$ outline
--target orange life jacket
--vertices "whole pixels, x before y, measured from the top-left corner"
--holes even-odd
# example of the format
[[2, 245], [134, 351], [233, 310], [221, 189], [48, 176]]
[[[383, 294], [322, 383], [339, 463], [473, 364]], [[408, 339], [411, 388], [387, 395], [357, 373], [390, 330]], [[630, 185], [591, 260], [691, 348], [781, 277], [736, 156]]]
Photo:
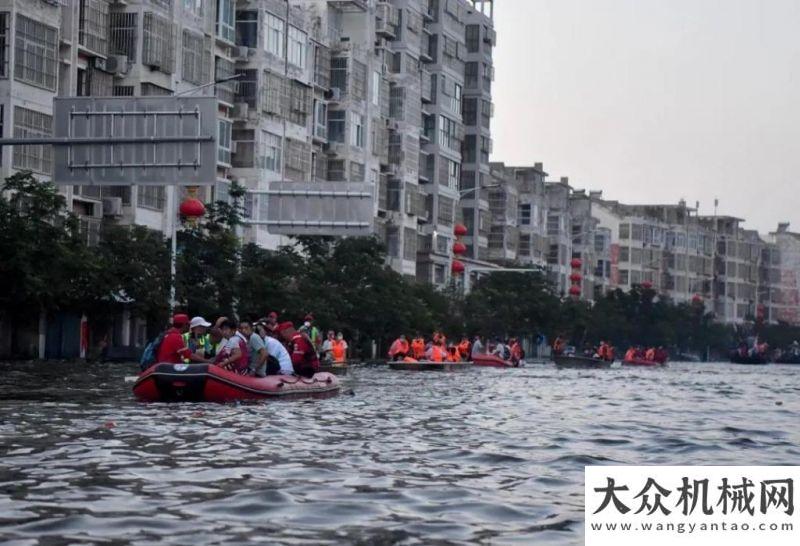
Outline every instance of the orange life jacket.
[[406, 340], [402, 340], [398, 338], [398, 339], [394, 341], [390, 348], [389, 353], [389, 357], [394, 357], [397, 355], [407, 355], [409, 352], [409, 345]]
[[331, 350], [334, 362], [339, 363], [345, 362], [346, 357], [346, 353], [345, 344], [344, 340], [333, 340], [331, 346]]
[[452, 362], [460, 362], [460, 355], [456, 347], [449, 347], [447, 353], [447, 361]]
[[645, 355], [646, 360], [654, 361], [655, 357], [655, 349], [651, 348], [646, 351], [646, 357]]
[[411, 344], [412, 353], [414, 358], [418, 360], [424, 358], [425, 348], [425, 344], [424, 339], [420, 338], [415, 338]]
[[433, 345], [431, 352], [431, 360], [434, 362], [444, 362], [447, 358], [447, 353], [444, 349], [437, 345]]
[[470, 355], [470, 342], [467, 340], [463, 340], [458, 346], [458, 351], [462, 359], [467, 359]]

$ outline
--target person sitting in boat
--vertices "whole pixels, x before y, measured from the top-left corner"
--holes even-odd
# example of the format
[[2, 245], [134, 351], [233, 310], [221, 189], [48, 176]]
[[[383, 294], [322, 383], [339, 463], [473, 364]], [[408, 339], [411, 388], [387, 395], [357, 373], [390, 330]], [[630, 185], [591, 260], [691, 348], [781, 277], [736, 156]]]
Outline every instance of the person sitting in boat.
[[411, 343], [411, 355], [413, 359], [418, 361], [424, 358], [426, 348], [424, 339], [418, 332], [416, 336]]
[[504, 343], [503, 344], [502, 338], [497, 337], [494, 348], [491, 354], [492, 354], [506, 361], [510, 356], [510, 349], [509, 351]]
[[432, 343], [430, 349], [426, 353], [425, 358], [430, 361], [435, 362], [444, 362], [447, 360], [448, 356], [446, 347], [444, 346], [444, 342], [440, 339], [439, 343]]
[[391, 360], [397, 361], [401, 361], [405, 357], [409, 355], [410, 351], [410, 347], [405, 335], [401, 334], [392, 344], [390, 347], [388, 354]]
[[278, 338], [277, 328], [278, 324], [278, 316], [277, 312], [273, 311], [266, 316], [265, 320], [259, 322], [263, 323], [263, 327], [266, 335], [262, 335], [262, 337], [270, 336], [274, 338]]
[[524, 357], [524, 352], [520, 343], [518, 339], [512, 338], [510, 341], [510, 360], [515, 366], [519, 366], [522, 361]]
[[653, 347], [649, 347], [645, 353], [645, 360], [650, 361], [655, 361], [655, 348]]
[[[183, 334], [183, 339], [185, 344], [193, 354], [200, 358], [205, 362], [213, 358], [214, 353], [212, 349], [211, 341], [206, 329], [212, 325], [202, 317], [198, 316], [192, 318], [189, 324], [189, 331]], [[191, 361], [188, 357], [183, 360], [187, 363]]]
[[222, 368], [240, 375], [248, 374], [249, 360], [248, 342], [245, 338], [237, 329], [235, 322], [229, 319], [226, 319], [220, 322], [219, 328], [224, 340], [222, 348], [216, 356], [214, 364]]
[[254, 330], [252, 323], [249, 321], [241, 321], [239, 327], [242, 337], [247, 340], [247, 345], [249, 356], [249, 362], [248, 367], [250, 375], [256, 375], [256, 371], [260, 369], [266, 369], [267, 365], [268, 355], [264, 341], [260, 334]]
[[446, 347], [447, 352], [446, 361], [451, 362], [460, 362], [461, 358], [457, 347], [452, 344]]
[[165, 332], [156, 352], [156, 363], [168, 363], [179, 364], [184, 363], [184, 358], [194, 362], [207, 362], [205, 359], [197, 356], [189, 349], [184, 342], [183, 334], [189, 332], [189, 317], [185, 314], [177, 314], [173, 316], [171, 327]]
[[661, 364], [667, 363], [668, 358], [668, 354], [666, 350], [663, 346], [659, 346], [655, 351], [655, 361]]
[[485, 354], [485, 349], [480, 336], [476, 335], [474, 338], [471, 348], [471, 358], [473, 359], [477, 356]]
[[332, 329], [327, 332], [326, 338], [322, 345], [321, 361], [325, 362], [332, 363], [333, 359], [332, 351], [333, 341], [335, 341], [335, 333]]
[[332, 343], [332, 355], [334, 364], [347, 364], [347, 355], [348, 345], [344, 338], [343, 334], [341, 331], [337, 333], [336, 338]]
[[629, 347], [624, 356], [625, 361], [632, 361], [636, 359], [636, 351], [634, 347]]
[[601, 340], [599, 345], [594, 355], [594, 359], [595, 358], [607, 361], [612, 361], [613, 357], [611, 354], [611, 349], [610, 345], [603, 340]]
[[294, 373], [299, 376], [309, 378], [320, 371], [320, 364], [318, 355], [309, 337], [306, 333], [295, 330], [294, 325], [290, 322], [284, 322], [279, 325], [278, 330], [286, 345], [291, 348], [291, 360], [293, 367]]
[[470, 359], [471, 353], [471, 346], [470, 342], [468, 338], [465, 333], [462, 338], [457, 347], [459, 354], [461, 360], [466, 361]]

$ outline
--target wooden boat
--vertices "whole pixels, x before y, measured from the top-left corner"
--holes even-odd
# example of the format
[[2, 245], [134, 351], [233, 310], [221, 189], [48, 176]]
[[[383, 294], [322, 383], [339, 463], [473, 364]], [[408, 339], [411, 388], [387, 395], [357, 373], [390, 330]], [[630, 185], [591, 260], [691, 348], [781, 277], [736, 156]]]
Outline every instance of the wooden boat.
[[766, 355], [743, 356], [737, 351], [732, 351], [729, 356], [731, 363], [749, 365], [763, 365], [768, 364], [769, 361]]
[[347, 375], [348, 371], [348, 364], [344, 363], [337, 364], [326, 364], [320, 366], [320, 371], [323, 372], [331, 373], [338, 376], [342, 376]]
[[465, 369], [473, 366], [473, 362], [443, 362], [421, 361], [416, 362], [390, 361], [389, 364], [390, 369], [396, 370], [419, 371], [455, 371]]
[[497, 367], [502, 368], [514, 367], [518, 366], [511, 362], [500, 358], [494, 355], [486, 354], [481, 354], [479, 355], [473, 355], [473, 362], [475, 366], [488, 367]]
[[553, 358], [557, 367], [564, 368], [602, 369], [610, 368], [614, 361], [609, 361], [588, 357], [573, 355], [575, 356], [555, 355]]
[[652, 367], [665, 366], [667, 362], [662, 362], [644, 359], [638, 358], [631, 359], [625, 359], [621, 361], [622, 365], [627, 366]]

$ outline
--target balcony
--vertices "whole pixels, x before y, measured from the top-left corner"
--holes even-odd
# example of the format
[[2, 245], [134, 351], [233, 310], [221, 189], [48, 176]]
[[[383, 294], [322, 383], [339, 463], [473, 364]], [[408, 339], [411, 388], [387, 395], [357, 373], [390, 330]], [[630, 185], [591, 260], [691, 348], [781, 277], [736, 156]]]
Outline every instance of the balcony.
[[384, 37], [388, 39], [394, 39], [397, 35], [397, 28], [399, 24], [399, 15], [397, 10], [390, 3], [383, 1], [377, 4], [376, 11], [376, 34]]
[[426, 70], [421, 70], [420, 76], [421, 80], [421, 98], [424, 103], [433, 103], [433, 88], [432, 79], [430, 73]]
[[327, 0], [328, 6], [342, 12], [365, 12], [368, 8], [368, 4], [367, 0]]

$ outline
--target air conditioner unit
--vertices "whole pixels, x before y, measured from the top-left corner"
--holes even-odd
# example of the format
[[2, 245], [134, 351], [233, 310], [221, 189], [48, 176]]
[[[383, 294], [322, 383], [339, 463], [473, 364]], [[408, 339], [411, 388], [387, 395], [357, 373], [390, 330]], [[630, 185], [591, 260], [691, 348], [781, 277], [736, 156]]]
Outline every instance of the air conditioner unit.
[[107, 64], [107, 59], [102, 57], [94, 57], [92, 60], [92, 64], [95, 69], [103, 71], [108, 72]]
[[110, 55], [105, 61], [105, 71], [117, 75], [123, 75], [127, 73], [129, 69], [128, 57], [124, 55]]
[[230, 147], [230, 152], [233, 156], [234, 155], [237, 153], [238, 143], [237, 141], [232, 141]]
[[486, 31], [484, 35], [484, 42], [489, 44], [494, 45], [496, 41], [496, 31], [493, 29], [486, 29]]
[[103, 203], [94, 203], [92, 206], [92, 218], [103, 219], [104, 209]]
[[238, 46], [234, 48], [233, 57], [238, 60], [246, 60], [249, 58], [250, 52], [249, 54], [250, 49], [246, 46]]
[[330, 100], [336, 102], [340, 101], [341, 99], [341, 90], [338, 88], [331, 88], [330, 91]]
[[232, 117], [236, 119], [247, 119], [249, 114], [249, 103], [235, 103], [233, 108]]
[[108, 197], [103, 198], [102, 205], [103, 215], [108, 216], [117, 217], [122, 216], [123, 212], [123, 205], [121, 197]]

